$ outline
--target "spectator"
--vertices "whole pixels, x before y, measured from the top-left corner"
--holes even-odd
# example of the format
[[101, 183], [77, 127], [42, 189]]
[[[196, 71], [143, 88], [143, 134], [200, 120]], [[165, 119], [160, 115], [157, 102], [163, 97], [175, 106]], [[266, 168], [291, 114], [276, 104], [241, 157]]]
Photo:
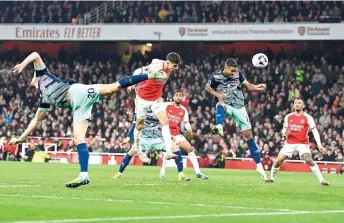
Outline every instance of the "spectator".
[[207, 168], [211, 166], [211, 161], [209, 157], [206, 153], [202, 153], [200, 156], [199, 161], [199, 166], [202, 168]]
[[269, 152], [268, 152], [264, 154], [262, 161], [261, 161], [264, 168], [264, 170], [269, 171], [271, 170], [273, 164], [273, 160], [270, 157], [270, 156]]

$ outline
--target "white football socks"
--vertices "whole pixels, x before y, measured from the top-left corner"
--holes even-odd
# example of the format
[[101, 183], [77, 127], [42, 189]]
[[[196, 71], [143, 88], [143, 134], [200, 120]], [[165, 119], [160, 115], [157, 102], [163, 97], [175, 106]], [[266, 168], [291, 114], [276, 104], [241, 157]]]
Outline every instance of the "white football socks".
[[168, 125], [162, 125], [162, 134], [165, 146], [166, 152], [167, 155], [171, 155], [172, 154], [171, 145], [171, 135], [170, 130]]
[[193, 151], [189, 153], [188, 154], [189, 159], [193, 166], [194, 170], [196, 174], [200, 174], [200, 170], [198, 161], [194, 151]]
[[141, 134], [142, 131], [138, 131], [135, 127], [134, 132], [134, 149], [136, 153], [140, 154], [142, 152], [140, 148], [140, 144]]
[[321, 172], [320, 171], [320, 170], [317, 164], [315, 163], [316, 164], [312, 167], [311, 165], [310, 167], [313, 172], [317, 177], [321, 184], [322, 181], [324, 181], [324, 179]]
[[267, 179], [266, 174], [262, 165], [262, 163], [261, 163], [257, 164], [257, 166], [256, 171], [260, 174], [262, 179]]
[[271, 180], [275, 180], [275, 177], [278, 171], [279, 171], [279, 167], [277, 168], [276, 168], [273, 166], [272, 165], [270, 178]]

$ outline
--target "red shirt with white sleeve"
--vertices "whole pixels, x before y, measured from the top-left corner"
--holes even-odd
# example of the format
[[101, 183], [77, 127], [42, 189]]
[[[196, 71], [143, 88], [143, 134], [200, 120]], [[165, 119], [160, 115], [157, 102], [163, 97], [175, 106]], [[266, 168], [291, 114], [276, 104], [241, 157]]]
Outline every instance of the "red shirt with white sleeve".
[[180, 125], [182, 121], [185, 123], [189, 123], [188, 111], [187, 110], [184, 106], [180, 105], [180, 107], [176, 107], [172, 102], [167, 102], [165, 103], [166, 107], [166, 110], [169, 122], [169, 126], [170, 130], [172, 136], [175, 136], [180, 135]]
[[308, 134], [309, 130], [313, 130], [316, 126], [314, 120], [309, 114], [305, 113], [301, 115], [297, 115], [293, 112], [285, 116], [283, 127], [283, 131], [286, 132], [290, 132], [287, 137], [286, 142], [289, 144], [309, 144], [309, 139]]
[[[162, 96], [164, 86], [167, 81], [168, 80], [160, 79], [149, 79], [138, 84], [135, 89], [138, 96], [143, 99], [149, 101], [154, 101], [158, 99]], [[140, 72], [138, 73], [134, 73], [134, 75], [137, 74], [145, 74], [151, 72], [155, 72], [164, 71], [169, 77], [171, 73], [171, 71], [166, 71], [164, 67], [164, 60], [154, 59], [153, 59], [151, 64], [147, 66], [141, 68]]]

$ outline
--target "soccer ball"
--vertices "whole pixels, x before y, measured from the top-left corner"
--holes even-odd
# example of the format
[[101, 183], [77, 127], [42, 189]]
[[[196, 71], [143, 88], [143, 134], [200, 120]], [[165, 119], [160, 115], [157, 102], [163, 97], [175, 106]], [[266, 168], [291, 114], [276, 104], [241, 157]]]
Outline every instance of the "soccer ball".
[[257, 53], [259, 54], [255, 54], [252, 59], [252, 63], [255, 67], [259, 68], [263, 68], [267, 66], [268, 64], [268, 58], [265, 54], [261, 53]]

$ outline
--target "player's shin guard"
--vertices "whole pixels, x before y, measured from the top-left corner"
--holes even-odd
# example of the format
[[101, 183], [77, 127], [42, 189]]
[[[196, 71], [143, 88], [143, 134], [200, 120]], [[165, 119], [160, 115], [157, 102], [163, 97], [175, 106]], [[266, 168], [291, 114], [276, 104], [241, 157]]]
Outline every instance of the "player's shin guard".
[[160, 172], [160, 178], [166, 178], [166, 166], [168, 161], [166, 157], [166, 153], [163, 154], [162, 164]]
[[177, 166], [178, 173], [182, 173], [183, 171], [183, 163], [181, 151], [178, 151], [173, 153], [177, 155], [177, 159], [176, 157], [175, 162]]
[[264, 169], [261, 163], [261, 161], [260, 152], [258, 147], [253, 138], [251, 138], [251, 139], [247, 141], [248, 146], [252, 157], [254, 161], [255, 161], [257, 165], [257, 169], [256, 169], [264, 180], [267, 179]]
[[80, 143], [82, 144], [78, 144], [77, 147], [78, 154], [80, 167], [80, 174], [86, 176], [88, 175], [88, 169], [89, 155], [89, 151], [87, 147], [86, 143]]
[[270, 178], [273, 182], [275, 179], [275, 177], [278, 171], [279, 171], [279, 168], [280, 167], [276, 168], [273, 166], [272, 165]]
[[134, 149], [137, 154], [140, 154], [142, 152], [140, 148], [140, 144], [141, 134], [142, 131], [138, 131], [135, 127], [134, 134]]
[[193, 151], [189, 153], [188, 154], [189, 159], [193, 166], [195, 172], [197, 174], [195, 175], [200, 174], [200, 170], [198, 161], [194, 151]]
[[148, 80], [148, 75], [146, 74], [139, 74], [141, 75], [137, 75], [127, 76], [122, 78], [118, 80], [118, 82], [121, 86], [121, 88], [125, 88], [139, 83], [143, 81]]
[[131, 156], [127, 153], [122, 162], [120, 166], [119, 171], [121, 173], [123, 173], [125, 169], [129, 164], [132, 158], [132, 156]]
[[310, 166], [310, 167], [313, 172], [317, 177], [321, 184], [324, 180], [324, 179], [321, 172], [320, 171], [320, 170], [317, 164], [316, 165], [316, 162], [314, 166]]
[[162, 134], [165, 146], [166, 152], [167, 157], [171, 156], [172, 152], [171, 147], [171, 135], [170, 130], [168, 125], [162, 125]]

